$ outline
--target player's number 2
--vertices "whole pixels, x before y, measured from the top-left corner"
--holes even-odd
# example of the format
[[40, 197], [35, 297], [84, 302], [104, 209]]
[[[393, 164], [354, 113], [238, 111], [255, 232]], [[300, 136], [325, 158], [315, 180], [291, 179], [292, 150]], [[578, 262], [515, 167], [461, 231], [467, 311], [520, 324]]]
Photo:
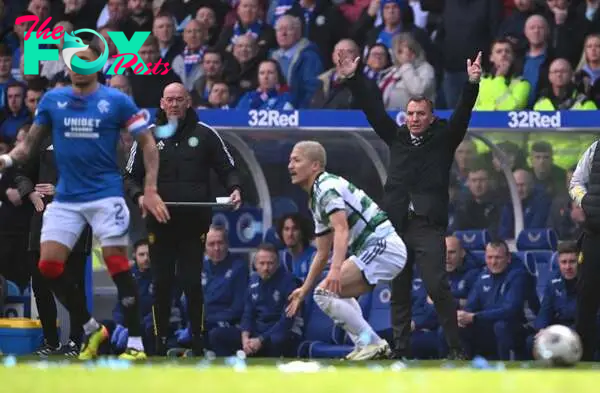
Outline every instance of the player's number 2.
[[116, 203], [114, 204], [115, 212], [115, 220], [118, 221], [122, 221], [126, 218], [125, 217], [123, 214], [124, 207], [123, 206], [121, 203]]

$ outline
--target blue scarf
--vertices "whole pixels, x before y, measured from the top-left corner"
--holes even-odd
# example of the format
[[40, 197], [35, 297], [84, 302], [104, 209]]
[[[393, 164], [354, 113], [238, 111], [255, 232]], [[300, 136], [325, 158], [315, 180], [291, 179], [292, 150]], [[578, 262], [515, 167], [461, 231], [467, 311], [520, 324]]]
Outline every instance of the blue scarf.
[[207, 46], [201, 46], [198, 50], [194, 51], [191, 50], [186, 46], [183, 52], [185, 71], [186, 75], [190, 74], [194, 66], [195, 65], [201, 63], [206, 47]]
[[252, 36], [256, 41], [260, 35], [262, 31], [263, 26], [263, 22], [260, 20], [252, 24], [247, 27], [242, 26], [239, 21], [234, 24], [233, 30], [233, 34], [231, 38], [231, 44], [235, 43], [235, 39], [240, 36], [244, 35], [248, 35]]
[[381, 72], [376, 71], [371, 68], [367, 65], [365, 65], [363, 69], [363, 74], [369, 79], [376, 81], [378, 81], [380, 76]]
[[[252, 109], [271, 109], [277, 102], [276, 98], [279, 96], [277, 89], [273, 88], [266, 92], [262, 92], [258, 90], [250, 93], [251, 95], [251, 99], [250, 108]], [[263, 105], [267, 105], [264, 108]]]

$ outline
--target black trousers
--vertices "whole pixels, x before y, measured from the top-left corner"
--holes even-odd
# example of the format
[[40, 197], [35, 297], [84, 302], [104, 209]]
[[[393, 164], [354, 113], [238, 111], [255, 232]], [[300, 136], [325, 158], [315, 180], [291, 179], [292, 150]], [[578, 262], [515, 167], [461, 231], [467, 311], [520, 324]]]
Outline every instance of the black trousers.
[[211, 221], [202, 218], [196, 221], [192, 215], [187, 217], [171, 213], [172, 219], [168, 224], [158, 224], [152, 218], [148, 218], [148, 229], [150, 244], [150, 257], [154, 288], [154, 302], [153, 311], [155, 323], [155, 335], [157, 339], [157, 352], [164, 351], [164, 344], [169, 333], [169, 322], [172, 302], [176, 289], [181, 288], [185, 294], [194, 344], [201, 347], [203, 330], [203, 301], [202, 272], [204, 253], [204, 237]]
[[580, 262], [578, 269], [576, 331], [580, 336], [583, 347], [583, 353], [582, 360], [587, 361], [593, 361], [595, 351], [598, 349], [597, 330], [597, 315], [600, 308], [600, 249], [598, 245], [600, 242], [600, 233], [587, 233], [583, 235]]
[[418, 216], [411, 216], [407, 221], [402, 236], [407, 247], [408, 257], [406, 265], [402, 272], [392, 281], [391, 310], [391, 318], [393, 329], [395, 350], [403, 356], [410, 356], [411, 328], [412, 313], [411, 306], [411, 294], [413, 274], [413, 263], [417, 267], [426, 289], [434, 303], [440, 324], [444, 331], [448, 345], [450, 349], [458, 349], [462, 348], [457, 321], [457, 305], [451, 293], [445, 268], [446, 262], [445, 229], [439, 226], [431, 224], [427, 218]]
[[28, 287], [30, 278], [28, 262], [28, 239], [29, 235], [27, 231], [24, 233], [0, 233], [0, 273], [6, 279], [12, 281], [19, 286], [21, 292]]
[[[40, 251], [31, 251], [30, 259], [30, 271], [32, 279], [32, 288], [34, 292], [36, 304], [45, 340], [50, 345], [56, 347], [60, 341], [57, 328], [57, 307], [51, 285], [49, 281], [41, 275], [38, 267], [38, 263], [40, 258]], [[85, 273], [87, 254], [82, 252], [72, 252], [66, 262], [64, 275], [68, 277], [68, 282], [73, 283], [76, 288], [77, 294], [80, 298], [86, 299], [85, 286]], [[70, 317], [70, 339], [79, 345], [83, 335], [83, 327], [78, 322], [77, 318]]]

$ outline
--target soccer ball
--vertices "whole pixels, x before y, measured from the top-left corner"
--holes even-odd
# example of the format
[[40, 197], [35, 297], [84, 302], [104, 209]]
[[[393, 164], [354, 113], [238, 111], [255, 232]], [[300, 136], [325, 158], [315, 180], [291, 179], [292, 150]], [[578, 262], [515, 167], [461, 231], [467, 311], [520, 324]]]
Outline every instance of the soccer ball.
[[566, 367], [575, 365], [581, 359], [582, 353], [582, 347], [580, 339], [576, 332], [565, 326], [561, 325], [553, 325], [542, 330], [535, 339], [533, 351], [534, 358], [538, 361], [547, 366], [558, 367]]

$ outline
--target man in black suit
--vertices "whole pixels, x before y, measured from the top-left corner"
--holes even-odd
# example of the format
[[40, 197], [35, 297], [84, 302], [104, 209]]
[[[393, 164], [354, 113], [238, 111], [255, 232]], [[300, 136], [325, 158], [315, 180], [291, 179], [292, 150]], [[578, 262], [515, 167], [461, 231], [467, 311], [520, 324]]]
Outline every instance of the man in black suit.
[[402, 273], [393, 280], [391, 302], [395, 357], [410, 357], [412, 261], [416, 263], [428, 293], [435, 305], [440, 324], [444, 330], [449, 349], [448, 359], [464, 359], [465, 355], [459, 336], [457, 321], [456, 304], [450, 291], [445, 269], [445, 234], [448, 221], [448, 198], [449, 172], [454, 159], [454, 152], [465, 136], [477, 95], [482, 71], [480, 52], [474, 62], [467, 58], [468, 81], [464, 87], [456, 109], [448, 121], [436, 118], [433, 113], [433, 103], [424, 97], [414, 97], [409, 101], [406, 111], [406, 124], [400, 127], [388, 115], [380, 98], [373, 97], [367, 79], [356, 70], [360, 59], [341, 54], [339, 59], [340, 65], [338, 71], [343, 77], [374, 130], [389, 146], [391, 160], [383, 205], [396, 229], [403, 237], [408, 249], [408, 262]]

